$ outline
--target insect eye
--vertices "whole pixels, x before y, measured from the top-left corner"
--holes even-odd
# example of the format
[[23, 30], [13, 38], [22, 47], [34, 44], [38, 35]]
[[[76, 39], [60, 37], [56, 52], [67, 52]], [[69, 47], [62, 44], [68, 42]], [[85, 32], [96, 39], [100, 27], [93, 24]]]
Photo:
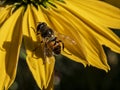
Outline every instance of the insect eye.
[[40, 31], [40, 25], [37, 26], [37, 31]]
[[51, 38], [51, 35], [55, 34], [54, 33], [51, 28], [50, 30], [49, 28], [48, 33], [48, 34]]
[[47, 24], [43, 22], [41, 23], [37, 26], [37, 31], [43, 30], [47, 25]]

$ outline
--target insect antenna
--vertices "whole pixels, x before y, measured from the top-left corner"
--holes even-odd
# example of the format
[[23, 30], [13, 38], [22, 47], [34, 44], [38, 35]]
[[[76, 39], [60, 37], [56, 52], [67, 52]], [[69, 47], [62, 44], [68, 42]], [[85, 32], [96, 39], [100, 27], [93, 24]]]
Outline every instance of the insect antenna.
[[32, 28], [35, 33], [36, 33], [36, 31], [33, 27], [29, 27]]

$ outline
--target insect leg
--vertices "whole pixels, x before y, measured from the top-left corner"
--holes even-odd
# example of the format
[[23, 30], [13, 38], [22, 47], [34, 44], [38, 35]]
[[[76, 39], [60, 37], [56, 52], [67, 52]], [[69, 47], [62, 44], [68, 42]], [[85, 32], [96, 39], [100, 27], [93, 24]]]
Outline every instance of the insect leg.
[[57, 43], [61, 42], [62, 46], [62, 50], [67, 54], [70, 55], [72, 54], [65, 51], [64, 50], [64, 43], [60, 40], [59, 40], [55, 42]]
[[36, 47], [32, 50], [33, 54], [32, 52], [32, 57], [38, 59], [37, 57], [34, 57], [34, 55], [36, 51], [39, 47], [38, 45], [37, 47]]
[[36, 34], [37, 36], [38, 34], [39, 36], [40, 32], [36, 32], [36, 31], [33, 27], [29, 27], [33, 29], [33, 30]]
[[52, 56], [52, 52], [50, 48], [48, 47], [47, 43], [44, 43], [43, 53], [44, 51], [43, 55], [44, 53], [44, 63], [48, 62], [46, 63], [50, 64], [50, 60], [48, 58]]
[[[39, 50], [40, 44], [40, 43], [31, 51], [33, 52], [32, 56], [33, 58], [33, 56], [37, 50], [38, 48]], [[42, 43], [43, 43], [43, 39], [41, 42]], [[38, 59], [37, 57], [36, 59]]]

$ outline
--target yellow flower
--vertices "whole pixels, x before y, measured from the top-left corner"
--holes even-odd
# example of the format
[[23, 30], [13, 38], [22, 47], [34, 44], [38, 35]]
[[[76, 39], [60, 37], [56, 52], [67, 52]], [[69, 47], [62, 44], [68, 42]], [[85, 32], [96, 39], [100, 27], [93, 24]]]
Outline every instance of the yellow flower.
[[[12, 0], [6, 0], [6, 1], [5, 5], [1, 6], [0, 9], [0, 90], [4, 90], [3, 89], [7, 90], [13, 82], [15, 78], [18, 61], [21, 43], [22, 44], [24, 44], [26, 51], [27, 56], [26, 57], [26, 61], [39, 87], [43, 90], [43, 89], [52, 90], [53, 88], [53, 75], [54, 65], [55, 61], [54, 56], [48, 57], [46, 57], [46, 63], [44, 59], [43, 45], [39, 42], [43, 40], [39, 37], [40, 40], [37, 39], [36, 34], [33, 29], [34, 27], [35, 31], [38, 24], [38, 22], [43, 22], [47, 23], [47, 25], [55, 31], [56, 31], [63, 34], [67, 37], [63, 39], [61, 38], [65, 46], [65, 53], [63, 50], [61, 54], [75, 61], [83, 64], [84, 66], [91, 65], [100, 69], [102, 69], [106, 71], [106, 72], [111, 69], [110, 68], [107, 62], [105, 53], [104, 52], [102, 45], [104, 45], [108, 47], [112, 50], [118, 53], [120, 53], [120, 38], [115, 35], [109, 28], [120, 28], [120, 9], [119, 9], [104, 2], [97, 0], [73, 0], [75, 1], [69, 0], [21, 0], [21, 2], [19, 2], [20, 0], [16, 1], [17, 3], [12, 2]], [[74, 40], [76, 44], [68, 43], [71, 41], [67, 39], [70, 38]], [[33, 50], [37, 47], [39, 47], [35, 51]], [[70, 54], [67, 53], [72, 53]], [[22, 42], [23, 39], [23, 43]]]

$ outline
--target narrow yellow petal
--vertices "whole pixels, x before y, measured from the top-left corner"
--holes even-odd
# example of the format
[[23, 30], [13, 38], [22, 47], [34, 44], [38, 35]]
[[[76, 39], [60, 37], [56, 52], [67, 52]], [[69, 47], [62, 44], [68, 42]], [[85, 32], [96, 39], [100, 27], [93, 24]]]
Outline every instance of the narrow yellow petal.
[[[34, 30], [33, 31], [33, 27], [36, 31], [36, 27], [38, 24], [38, 22], [44, 21], [44, 17], [43, 19], [42, 16], [39, 16], [43, 14], [38, 10], [38, 12], [35, 7], [31, 5], [29, 5], [25, 13], [25, 15], [23, 21], [23, 26], [24, 42], [25, 46], [27, 55], [27, 63], [37, 83], [40, 88], [42, 89], [44, 88], [45, 90], [48, 86], [51, 79], [51, 78], [53, 71], [55, 60], [54, 62], [54, 57], [48, 58], [46, 58], [46, 61], [51, 61], [48, 63], [49, 62], [45, 62], [44, 57], [44, 53], [41, 45], [39, 45], [41, 41], [42, 40], [37, 41], [36, 34]], [[35, 48], [36, 48], [38, 49], [34, 51]], [[42, 21], [41, 19], [42, 17]]]
[[12, 7], [10, 4], [9, 6], [7, 6], [0, 11], [0, 28], [4, 22], [5, 21], [7, 20], [10, 15]]
[[54, 90], [54, 74], [52, 74], [49, 84], [46, 89], [43, 90]]
[[[45, 73], [46, 83], [44, 87], [45, 88], [47, 88], [49, 86], [50, 88], [49, 83], [50, 81], [51, 83], [51, 79], [53, 78], [51, 78], [53, 73], [55, 61], [54, 57], [53, 56], [49, 58], [46, 58], [46, 61], [49, 61], [51, 63], [45, 63]], [[35, 21], [44, 22], [48, 23], [47, 22], [49, 21], [45, 18], [45, 16], [42, 11], [40, 6], [39, 8], [38, 6], [38, 11], [34, 8], [36, 7], [32, 7], [34, 18], [35, 16]], [[43, 51], [42, 53], [44, 53]]]
[[[91, 32], [92, 32], [95, 37], [96, 35], [96, 39], [101, 43], [99, 44], [104, 45], [108, 47], [115, 52], [120, 53], [120, 38], [109, 29], [103, 26], [99, 25], [99, 26], [96, 24], [92, 25], [92, 24], [90, 25], [94, 28], [88, 30]], [[92, 30], [93, 29], [95, 30]]]
[[[50, 63], [46, 63], [45, 66], [45, 74], [46, 76], [45, 75], [46, 79], [46, 83], [45, 88], [47, 88], [49, 84], [49, 83], [51, 80], [52, 75], [53, 73], [55, 61], [55, 60], [53, 56], [49, 58], [46, 58], [47, 61], [50, 61]], [[41, 5], [39, 8], [38, 6], [38, 11], [34, 8], [36, 7], [32, 7], [33, 13], [34, 16], [36, 21], [41, 22], [46, 22], [47, 24], [48, 21], [43, 12], [41, 9]], [[42, 53], [44, 53], [43, 51]]]
[[12, 16], [9, 16], [11, 17], [7, 20], [6, 21], [0, 28], [0, 90], [8, 90], [8, 86], [9, 88], [10, 86], [13, 82], [15, 78], [16, 74], [17, 67], [18, 63], [18, 59], [19, 55], [20, 47], [22, 39], [21, 24], [22, 16], [22, 12], [23, 8], [19, 8]]
[[[66, 0], [66, 2], [65, 6], [68, 6], [69, 9], [73, 9], [77, 11], [77, 13], [79, 13], [81, 17], [83, 17], [88, 21], [97, 22], [95, 23], [102, 24], [104, 26], [114, 28], [120, 28], [120, 23], [119, 25], [120, 21], [120, 9], [117, 8], [113, 6], [101, 1], [97, 1], [85, 0], [81, 1], [77, 0], [73, 0], [75, 1], [73, 2], [70, 0]], [[88, 3], [88, 2], [89, 1], [89, 3], [89, 4], [85, 4]], [[63, 5], [60, 3], [59, 3], [59, 4]]]
[[[34, 44], [33, 38], [35, 38], [35, 34], [33, 30], [32, 32], [31, 26], [32, 27], [34, 28], [36, 26], [32, 26], [34, 25], [34, 19], [33, 21], [33, 19], [33, 18], [29, 17], [30, 13], [31, 14], [30, 10], [30, 6], [28, 6], [24, 15], [23, 19], [23, 23], [22, 28], [23, 33], [24, 37], [23, 35], [23, 40], [25, 47], [27, 55], [26, 60], [29, 67], [34, 77], [37, 82], [39, 87], [42, 88], [45, 80], [44, 79], [46, 78], [42, 77], [45, 75], [42, 76], [43, 73], [44, 75], [44, 69], [43, 71], [44, 65], [43, 67], [42, 62], [43, 64], [42, 59], [36, 60], [38, 59], [33, 58], [32, 54], [35, 54], [33, 53], [32, 53], [32, 49], [33, 51], [35, 47]], [[32, 23], [32, 25], [30, 26], [29, 24], [31, 23]], [[31, 20], [32, 20], [32, 22], [28, 21]], [[30, 19], [28, 18], [32, 18]], [[38, 62], [39, 60], [39, 64]], [[42, 73], [39, 73], [40, 72]], [[35, 74], [37, 75], [34, 75]]]
[[[100, 23], [98, 23], [89, 19], [87, 19], [87, 18], [89, 14], [84, 14], [84, 17], [81, 12], [80, 13], [78, 8], [73, 6], [73, 8], [70, 8], [69, 6], [70, 2], [68, 5], [60, 4], [58, 5], [60, 5], [66, 9], [75, 16], [77, 17], [85, 24], [90, 28], [92, 29], [88, 29], [87, 28], [88, 32], [92, 32], [96, 37], [96, 40], [97, 38], [99, 42], [103, 45], [105, 45], [110, 48], [114, 51], [119, 53], [120, 51], [120, 41], [119, 37], [116, 36], [118, 35], [116, 35], [110, 30], [105, 26]], [[120, 25], [119, 22], [118, 24]]]

